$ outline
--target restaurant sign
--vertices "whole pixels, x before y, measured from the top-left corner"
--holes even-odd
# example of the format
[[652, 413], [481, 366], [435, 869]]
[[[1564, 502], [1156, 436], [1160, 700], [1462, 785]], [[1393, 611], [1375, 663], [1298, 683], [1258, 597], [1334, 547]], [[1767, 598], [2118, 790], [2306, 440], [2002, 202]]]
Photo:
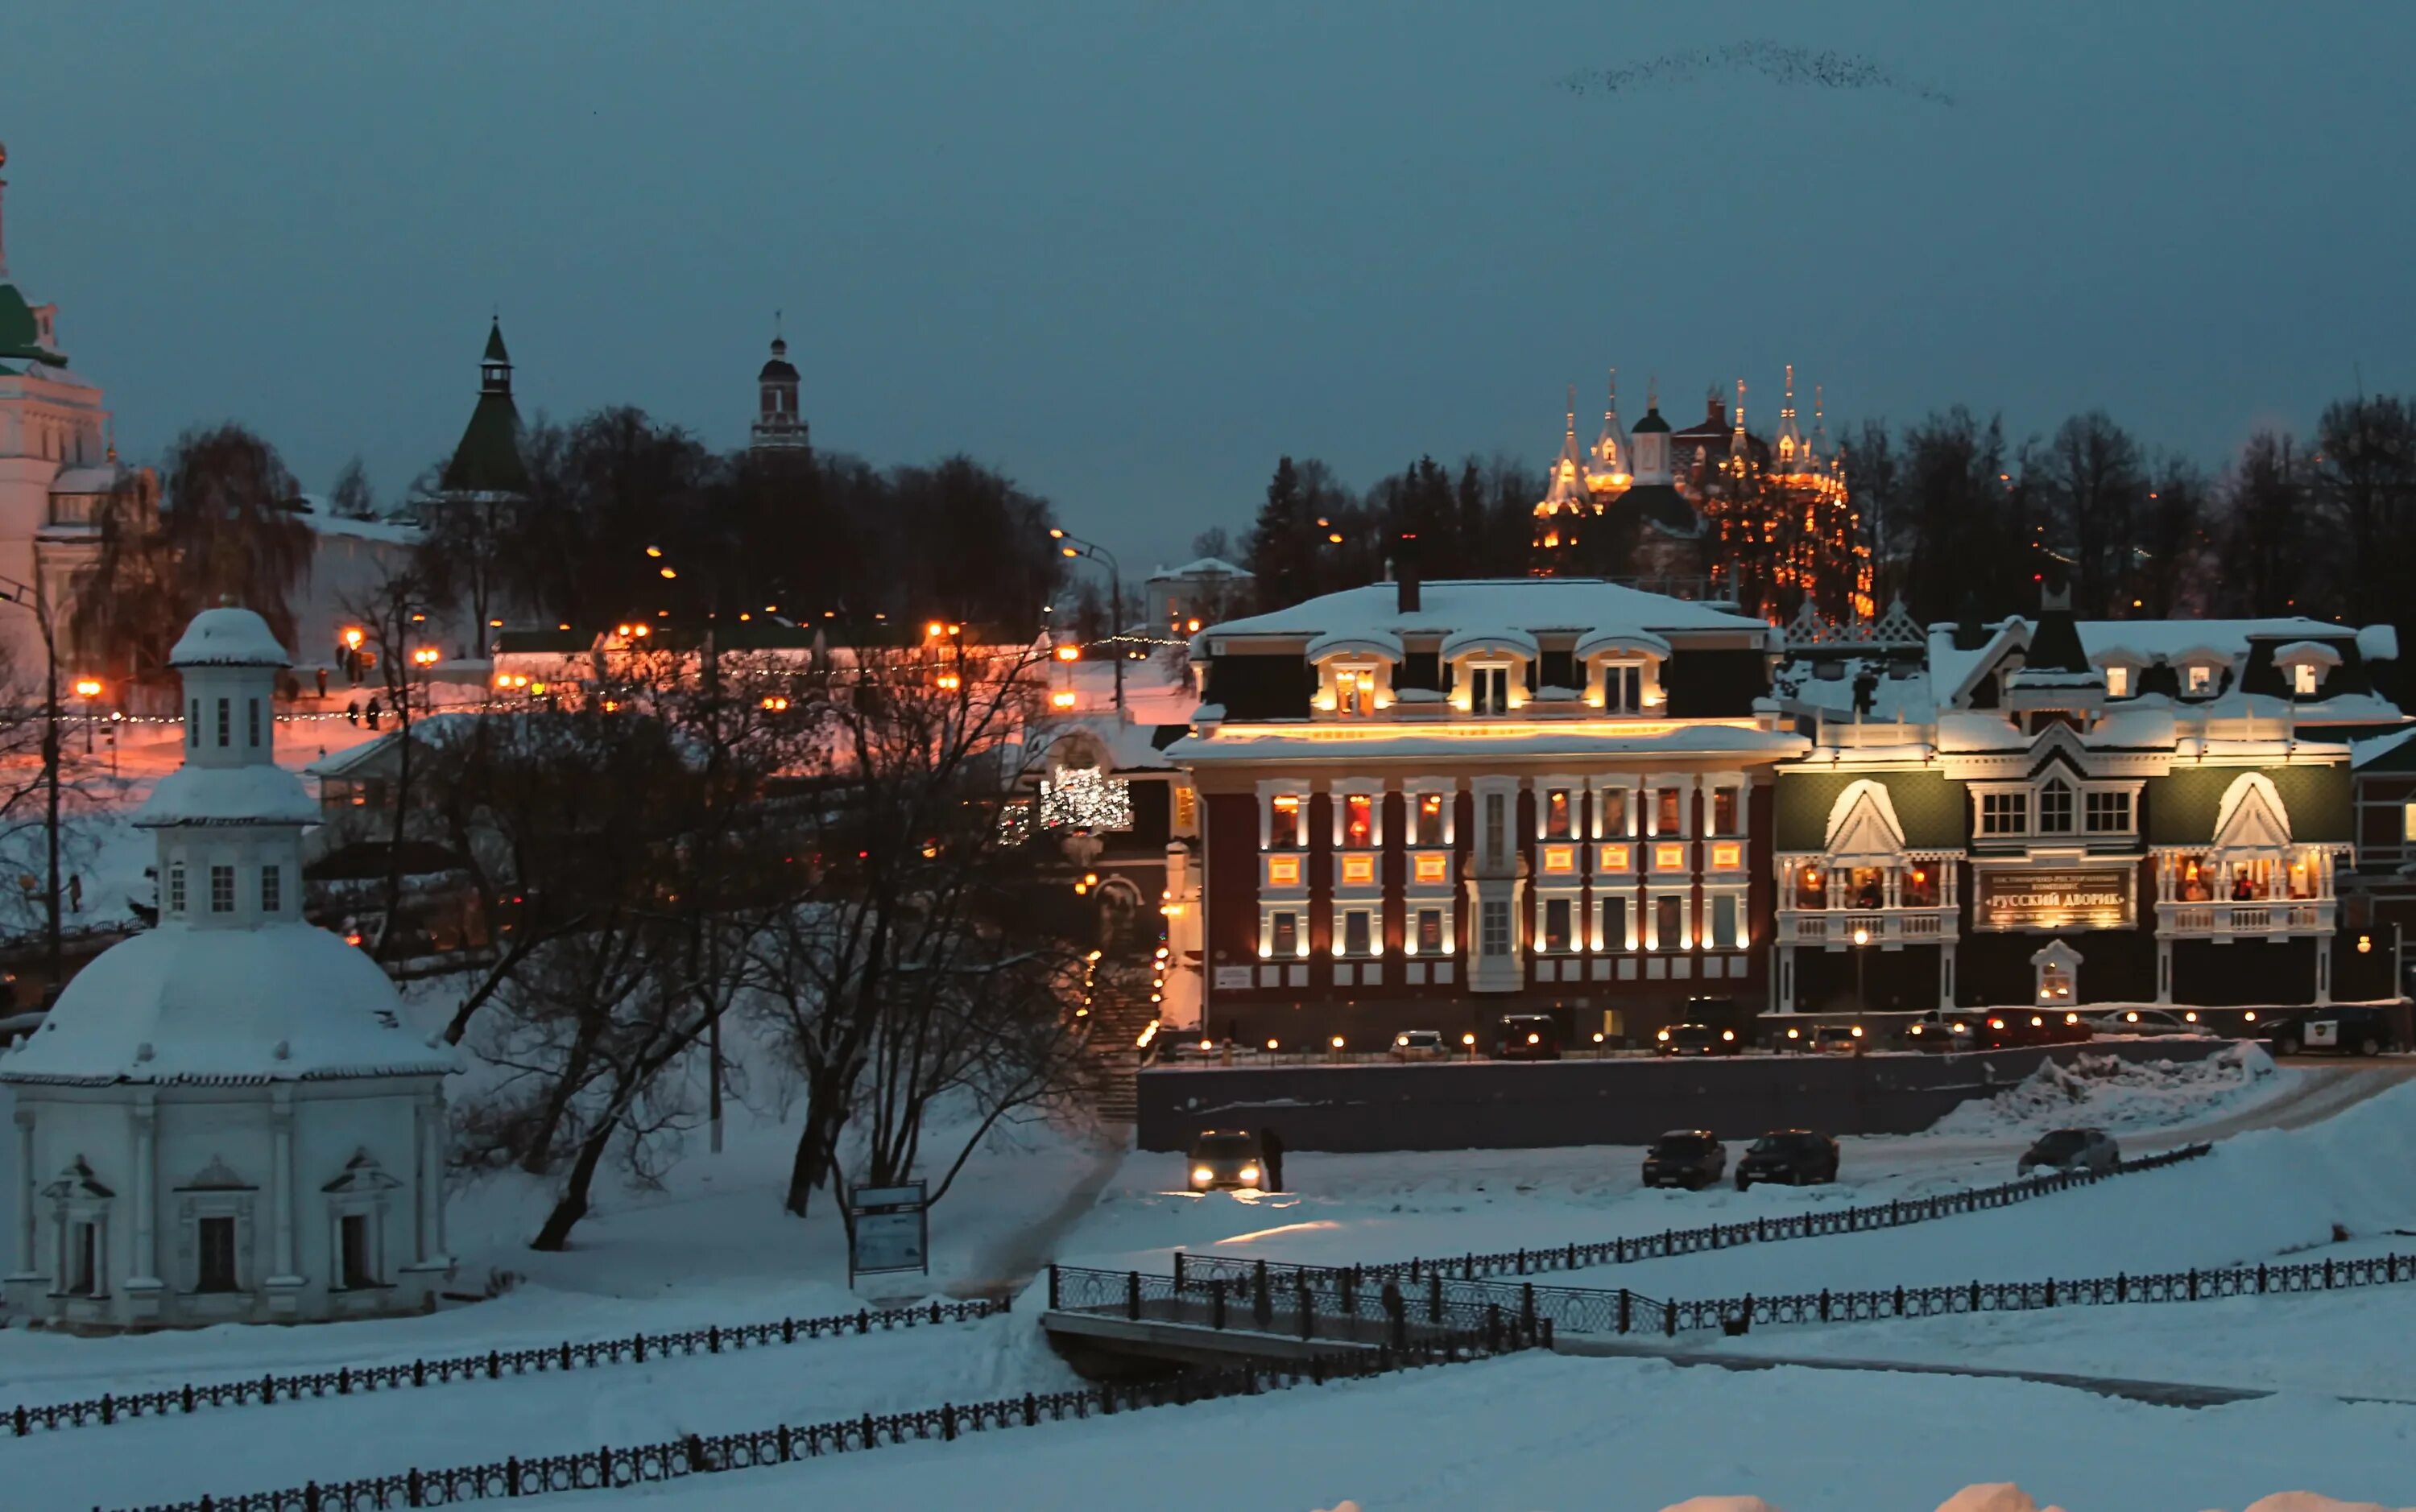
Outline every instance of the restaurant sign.
[[2048, 870], [1980, 870], [1974, 925], [1983, 930], [2004, 931], [2122, 928], [2134, 924], [2134, 871], [2126, 866]]

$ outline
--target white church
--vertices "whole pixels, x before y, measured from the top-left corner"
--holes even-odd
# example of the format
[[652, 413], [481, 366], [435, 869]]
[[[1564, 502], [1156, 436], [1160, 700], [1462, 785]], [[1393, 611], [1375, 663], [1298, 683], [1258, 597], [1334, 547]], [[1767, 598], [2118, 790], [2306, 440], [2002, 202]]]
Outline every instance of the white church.
[[158, 925], [110, 949], [75, 977], [37, 1031], [0, 1056], [0, 1081], [14, 1105], [13, 1233], [5, 1284], [9, 1315], [81, 1331], [322, 1320], [424, 1310], [450, 1266], [442, 1211], [448, 1122], [444, 1085], [457, 1056], [401, 1027], [399, 994], [367, 954], [302, 919], [301, 832], [320, 816], [299, 779], [275, 764], [274, 687], [291, 661], [258, 614], [236, 606], [203, 611], [174, 648], [185, 717], [184, 761], [137, 811], [133, 823], [155, 832], [160, 906]]

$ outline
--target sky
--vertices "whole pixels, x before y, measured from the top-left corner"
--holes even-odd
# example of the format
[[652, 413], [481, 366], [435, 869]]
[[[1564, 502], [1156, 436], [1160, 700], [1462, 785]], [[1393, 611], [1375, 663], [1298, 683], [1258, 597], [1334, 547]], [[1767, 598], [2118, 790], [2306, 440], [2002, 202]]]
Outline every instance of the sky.
[[[124, 454], [153, 460], [183, 427], [232, 417], [265, 433], [313, 490], [357, 453], [387, 499], [459, 439], [490, 314], [502, 312], [524, 415], [631, 402], [722, 447], [741, 444], [778, 308], [816, 443], [888, 465], [963, 451], [1003, 469], [1138, 571], [1182, 559], [1201, 529], [1245, 530], [1278, 456], [1321, 456], [1362, 487], [1426, 453], [1550, 457], [1570, 383], [1589, 436], [1613, 365], [1631, 425], [1653, 376], [1673, 424], [1700, 418], [1705, 389], [1744, 378], [1756, 429], [1774, 420], [1783, 364], [1825, 385], [1832, 427], [1965, 403], [2023, 437], [2100, 406], [2149, 442], [2218, 466], [2258, 426], [2307, 427], [2327, 400], [2357, 390], [2416, 391], [2416, 226], [2404, 99], [2416, 66], [2416, 7], [2128, 0], [2121, 7], [1846, 0], [1828, 5], [1318, 4], [449, 4], [376, 7], [221, 3], [18, 7], [0, 22], [0, 104], [10, 270], [31, 298], [54, 301], [74, 367], [108, 389]], [[1837, 58], [1805, 82], [1791, 49]]]

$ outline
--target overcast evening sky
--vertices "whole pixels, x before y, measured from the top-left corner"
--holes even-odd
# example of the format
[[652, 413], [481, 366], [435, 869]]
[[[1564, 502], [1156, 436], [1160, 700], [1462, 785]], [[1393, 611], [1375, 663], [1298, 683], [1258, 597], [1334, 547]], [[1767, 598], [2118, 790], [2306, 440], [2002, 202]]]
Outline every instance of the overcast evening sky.
[[[152, 460], [185, 425], [232, 416], [262, 430], [314, 490], [357, 451], [385, 500], [459, 437], [491, 308], [502, 310], [524, 415], [632, 402], [725, 448], [742, 442], [774, 308], [782, 307], [815, 442], [889, 464], [961, 449], [1004, 469], [1137, 568], [1177, 560], [1201, 527], [1245, 529], [1277, 455], [1321, 456], [1360, 487], [1426, 452], [1550, 455], [1568, 382], [1589, 424], [1614, 363], [1631, 424], [1653, 373], [1673, 423], [1699, 419], [1705, 387], [1744, 376], [1757, 429], [1774, 419], [1781, 364], [1826, 384], [1832, 424], [1965, 401], [2021, 436], [2098, 405], [2150, 441], [2219, 464], [2257, 425], [2302, 426], [2352, 386], [2416, 391], [2416, 205], [2408, 172], [2416, 5], [2164, 4], [422, 4], [22, 6], [0, 26], [9, 263], [29, 296], [55, 301], [74, 367], [109, 389], [123, 452]], [[1566, 78], [1748, 40], [1835, 51], [1894, 81], [1855, 89], [1787, 84], [1743, 67], [1573, 93]]]

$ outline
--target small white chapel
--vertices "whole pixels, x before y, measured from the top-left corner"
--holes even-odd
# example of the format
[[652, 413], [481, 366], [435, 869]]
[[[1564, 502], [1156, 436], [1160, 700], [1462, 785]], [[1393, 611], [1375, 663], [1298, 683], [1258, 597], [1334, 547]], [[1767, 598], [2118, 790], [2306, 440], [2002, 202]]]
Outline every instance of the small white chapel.
[[291, 661], [258, 613], [230, 606], [203, 611], [174, 648], [186, 717], [184, 759], [137, 811], [133, 823], [155, 832], [160, 905], [157, 926], [107, 950], [73, 979], [38, 1029], [0, 1058], [0, 1079], [14, 1101], [16, 1230], [4, 1285], [12, 1317], [91, 1331], [386, 1315], [427, 1309], [450, 1265], [442, 1214], [447, 1124], [444, 1082], [458, 1057], [403, 1028], [398, 992], [366, 953], [302, 919], [301, 835], [320, 816], [299, 779], [275, 764], [274, 684]]

